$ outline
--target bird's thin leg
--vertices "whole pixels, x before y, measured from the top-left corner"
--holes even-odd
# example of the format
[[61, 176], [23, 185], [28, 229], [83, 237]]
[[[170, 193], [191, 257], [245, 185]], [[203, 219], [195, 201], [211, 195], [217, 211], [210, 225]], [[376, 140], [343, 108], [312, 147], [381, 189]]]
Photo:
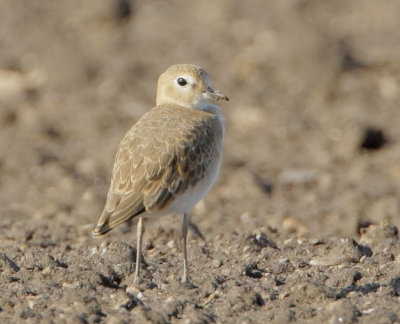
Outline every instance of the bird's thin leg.
[[188, 272], [187, 252], [187, 234], [190, 221], [188, 212], [184, 214], [184, 215], [182, 227], [182, 236], [183, 244], [184, 264], [184, 270], [182, 279], [182, 283], [186, 283], [186, 284], [190, 283]]
[[189, 227], [197, 237], [198, 237], [202, 240], [205, 241], [205, 239], [203, 235], [197, 225], [190, 220], [189, 221]]
[[134, 282], [136, 283], [140, 283], [140, 274], [139, 276], [141, 258], [142, 246], [142, 239], [144, 231], [143, 218], [141, 217], [139, 217], [139, 219], [137, 227], [137, 249], [136, 260], [135, 277]]

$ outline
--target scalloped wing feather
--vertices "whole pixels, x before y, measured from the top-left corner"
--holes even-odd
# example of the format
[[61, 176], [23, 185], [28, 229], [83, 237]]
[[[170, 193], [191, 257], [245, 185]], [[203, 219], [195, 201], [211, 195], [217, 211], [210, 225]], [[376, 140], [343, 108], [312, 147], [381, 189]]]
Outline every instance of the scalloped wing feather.
[[154, 108], [140, 119], [123, 138], [115, 159], [113, 174], [105, 208], [94, 232], [94, 236], [100, 236], [125, 221], [144, 212], [154, 212], [162, 210], [172, 203], [176, 196], [182, 193], [188, 188], [194, 186], [204, 175], [213, 157], [214, 145], [216, 137], [222, 137], [222, 126], [215, 115], [203, 111], [193, 110], [176, 106], [164, 106]]

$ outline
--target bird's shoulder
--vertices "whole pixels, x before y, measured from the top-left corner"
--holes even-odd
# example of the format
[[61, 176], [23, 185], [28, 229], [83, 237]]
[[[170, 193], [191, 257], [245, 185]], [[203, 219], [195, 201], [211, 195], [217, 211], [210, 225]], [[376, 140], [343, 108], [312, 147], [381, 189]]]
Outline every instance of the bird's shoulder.
[[223, 127], [217, 115], [211, 112], [187, 108], [174, 105], [163, 105], [154, 107], [137, 121], [127, 133], [120, 143], [119, 151], [125, 151], [139, 150], [142, 154], [151, 151], [154, 155], [159, 148], [162, 152], [172, 149], [176, 144], [175, 149], [187, 142], [189, 144], [201, 137], [205, 139], [210, 137], [219, 136], [223, 131]]

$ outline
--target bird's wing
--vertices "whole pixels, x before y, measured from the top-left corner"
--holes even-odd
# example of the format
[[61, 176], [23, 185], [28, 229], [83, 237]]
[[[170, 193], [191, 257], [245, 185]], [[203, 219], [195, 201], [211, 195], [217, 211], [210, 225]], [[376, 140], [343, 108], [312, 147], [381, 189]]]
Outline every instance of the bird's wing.
[[170, 107], [165, 107], [161, 110], [156, 107], [135, 124], [125, 136], [120, 145], [115, 161], [111, 183], [106, 204], [97, 226], [93, 233], [94, 236], [101, 236], [116, 226], [146, 211], [151, 213], [161, 210], [171, 204], [175, 197], [197, 183], [203, 176], [213, 157], [213, 145], [219, 126], [218, 122], [214, 115], [201, 111], [195, 119], [192, 113], [188, 115], [188, 108]]

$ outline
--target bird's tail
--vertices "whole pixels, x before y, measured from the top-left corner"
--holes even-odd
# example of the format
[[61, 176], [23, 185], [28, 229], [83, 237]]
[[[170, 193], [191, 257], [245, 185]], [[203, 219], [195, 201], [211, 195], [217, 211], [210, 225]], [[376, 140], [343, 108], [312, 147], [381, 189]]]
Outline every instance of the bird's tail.
[[143, 213], [145, 210], [144, 206], [143, 208], [138, 211], [134, 214], [120, 213], [122, 214], [114, 214], [107, 212], [106, 207], [104, 210], [100, 218], [98, 223], [92, 233], [93, 237], [94, 237], [98, 238], [103, 236], [108, 232], [117, 226], [130, 219], [138, 215]]

